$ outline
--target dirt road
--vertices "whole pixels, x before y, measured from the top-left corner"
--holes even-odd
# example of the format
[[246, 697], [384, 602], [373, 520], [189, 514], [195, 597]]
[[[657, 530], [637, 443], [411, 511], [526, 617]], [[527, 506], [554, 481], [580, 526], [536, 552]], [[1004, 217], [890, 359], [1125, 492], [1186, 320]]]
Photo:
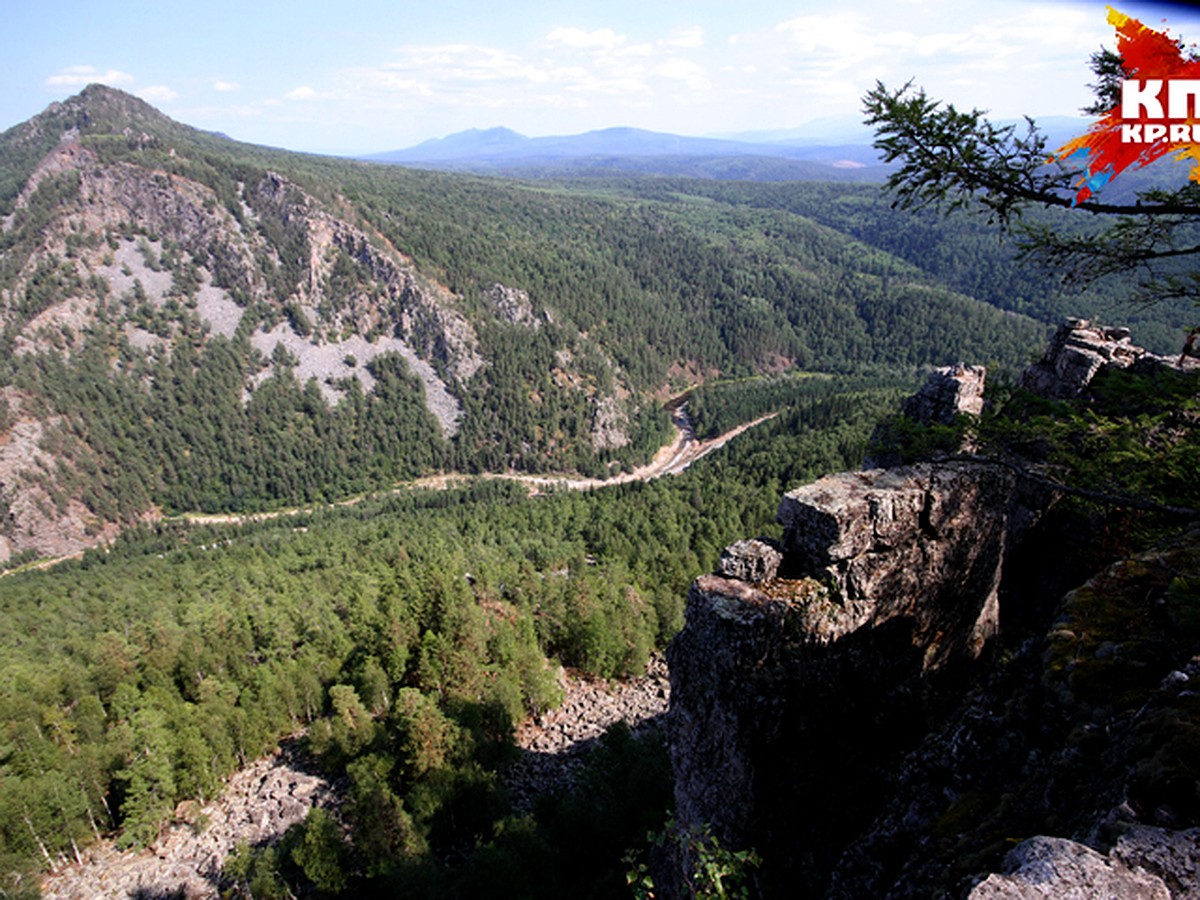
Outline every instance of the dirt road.
[[[519, 482], [528, 486], [531, 494], [538, 494], [543, 488], [588, 490], [637, 481], [648, 481], [667, 475], [676, 475], [687, 469], [691, 464], [718, 449], [747, 430], [775, 417], [773, 413], [742, 424], [719, 436], [703, 441], [697, 439], [686, 409], [686, 403], [681, 403], [670, 411], [675, 435], [671, 442], [661, 448], [650, 462], [630, 472], [624, 472], [606, 479], [592, 478], [569, 474], [532, 475], [520, 473], [487, 473], [476, 477], [452, 473], [428, 476], [398, 485], [391, 490], [395, 492], [413, 488], [443, 490], [466, 483], [473, 478], [500, 478]], [[199, 525], [244, 523], [314, 512], [316, 506], [304, 506], [259, 513], [237, 514], [216, 514], [186, 513], [168, 518]], [[83, 556], [81, 552], [67, 556], [40, 560], [7, 572], [0, 572], [0, 577], [14, 572], [48, 568], [62, 561]], [[367, 498], [360, 496], [332, 503], [328, 506], [352, 506]]]
[[[605, 479], [568, 474], [533, 475], [521, 473], [487, 473], [475, 476], [452, 473], [427, 476], [396, 486], [393, 491], [415, 488], [443, 490], [463, 484], [474, 478], [513, 480], [529, 486], [532, 495], [544, 488], [587, 490], [637, 481], [648, 481], [667, 475], [678, 475], [696, 461], [720, 448], [745, 431], [775, 417], [775, 412], [742, 424], [719, 436], [703, 441], [697, 440], [684, 403], [672, 410], [672, 422], [676, 431], [673, 440], [658, 451], [650, 462], [630, 472], [624, 472]], [[222, 524], [258, 521], [313, 511], [311, 506], [251, 514], [214, 514], [187, 513], [177, 518], [196, 524]], [[346, 507], [361, 502], [366, 497], [355, 497], [329, 505]]]

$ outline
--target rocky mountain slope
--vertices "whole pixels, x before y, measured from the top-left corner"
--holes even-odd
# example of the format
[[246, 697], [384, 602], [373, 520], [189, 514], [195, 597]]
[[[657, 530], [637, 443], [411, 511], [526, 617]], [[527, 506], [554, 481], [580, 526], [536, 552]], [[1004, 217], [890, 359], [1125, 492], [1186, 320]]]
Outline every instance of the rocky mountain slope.
[[[962, 454], [945, 425], [978, 402], [979, 369], [941, 371], [908, 411], [926, 423], [893, 424], [882, 436], [924, 434], [923, 461], [830, 476], [788, 493], [781, 504], [782, 542], [743, 542], [728, 549], [718, 573], [697, 579], [689, 593], [686, 626], [669, 647], [672, 705], [669, 722], [680, 828], [708, 826], [726, 848], [756, 848], [764, 862], [752, 877], [757, 896], [909, 897], [1194, 896], [1200, 891], [1200, 812], [1196, 792], [1200, 711], [1192, 685], [1200, 656], [1197, 511], [1180, 496], [1131, 498], [1061, 483], [1047, 429], [1002, 445], [986, 430], [982, 455]], [[1190, 378], [1132, 344], [1127, 331], [1070, 322], [1024, 381], [1044, 397], [1073, 397], [1092, 406], [1084, 433], [1110, 432], [1114, 388], [1163, 391], [1178, 378], [1189, 400], [1162, 416], [1174, 425], [1168, 437], [1141, 408], [1140, 439], [1190, 458], [1196, 444], [1194, 359]], [[1151, 547], [1124, 557], [1138, 530]]]
[[[1045, 329], [1022, 311], [1041, 307], [997, 290], [984, 302], [950, 289], [944, 258], [986, 257], [986, 267], [1012, 275], [1010, 258], [975, 241], [946, 250], [948, 235], [926, 221], [905, 223], [904, 261], [862, 225], [865, 195], [842, 185], [799, 185], [768, 197], [729, 182], [670, 182], [651, 177], [530, 183], [419, 171], [254, 147], [175, 123], [135, 97], [94, 85], [0, 137], [0, 559], [73, 552], [163, 511], [238, 512], [343, 497], [437, 471], [614, 474], [645, 462], [670, 435], [662, 399], [699, 381], [788, 371], [896, 371], [945, 362], [946, 347], [1014, 366]], [[842, 216], [819, 225], [821, 210]]]
[[76, 852], [76, 860], [51, 867], [53, 873], [42, 882], [41, 895], [49, 900], [122, 900], [131, 896], [181, 896], [193, 900], [220, 896], [223, 865], [240, 847], [275, 843], [291, 827], [303, 821], [313, 807], [336, 807], [338, 799], [333, 786], [322, 776], [310, 771], [311, 763], [298, 750], [299, 739], [286, 742], [280, 750], [247, 766], [230, 780], [218, 798], [204, 805], [192, 800], [179, 804], [173, 821], [165, 827], [149, 849], [122, 852], [109, 840]]
[[[0, 562], [24, 555], [62, 555], [111, 538], [119, 528], [171, 502], [163, 448], [148, 448], [156, 398], [168, 369], [190, 355], [194, 373], [223, 356], [230, 375], [219, 387], [224, 413], [240, 431], [268, 411], [254, 409], [253, 397], [277, 378], [296, 382], [284, 392], [299, 414], [318, 399], [300, 394], [313, 389], [329, 411], [374, 394], [378, 379], [397, 380], [410, 405], [409, 424], [382, 422], [403, 443], [422, 443], [424, 464], [398, 466], [398, 472], [418, 473], [441, 461], [464, 416], [463, 397], [488, 391], [488, 365], [478, 332], [480, 324], [534, 333], [549, 321], [523, 290], [496, 283], [470, 302], [424, 274], [339, 195], [319, 198], [286, 175], [236, 157], [237, 146], [175, 124], [131, 96], [94, 86], [3, 136], [5, 202], [0, 220], [0, 327], [6, 359], [0, 402]], [[592, 422], [584, 452], [623, 448], [638, 404], [612, 360], [567, 325], [554, 328], [558, 357], [554, 390]], [[134, 407], [114, 430], [79, 405], [110, 403], [115, 389]], [[133, 455], [146, 489], [133, 492], [119, 482]], [[217, 418], [212, 395], [193, 399], [192, 417]], [[584, 355], [608, 377], [599, 388], [574, 360]], [[194, 464], [182, 433], [175, 465]], [[238, 505], [228, 486], [207, 505]], [[244, 456], [220, 464], [253, 467], [256, 460]], [[349, 429], [341, 440], [362, 443], [365, 435]], [[119, 383], [111, 389], [86, 383], [99, 377]]]

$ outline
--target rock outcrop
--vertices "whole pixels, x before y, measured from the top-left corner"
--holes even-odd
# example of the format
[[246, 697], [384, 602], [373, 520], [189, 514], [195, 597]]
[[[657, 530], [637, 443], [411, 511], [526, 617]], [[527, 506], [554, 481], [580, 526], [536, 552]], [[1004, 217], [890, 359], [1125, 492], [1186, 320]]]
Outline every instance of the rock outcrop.
[[531, 299], [526, 291], [509, 287], [500, 283], [495, 283], [484, 292], [485, 299], [489, 302], [500, 319], [510, 324], [522, 326], [535, 331], [541, 328], [542, 322], [535, 312]]
[[783, 555], [776, 546], [769, 542], [761, 540], [744, 540], [736, 542], [725, 549], [719, 559], [717, 572], [722, 576], [756, 584], [773, 581], [777, 574]]
[[[965, 417], [979, 417], [984, 411], [984, 390], [986, 379], [986, 367], [969, 365], [959, 364], [933, 370], [922, 387], [903, 403], [901, 419], [921, 425], [954, 426]], [[903, 464], [905, 457], [900, 448], [904, 441], [904, 433], [898, 433], [895, 420], [885, 420], [877, 425], [869, 442], [870, 449], [863, 468], [895, 467]], [[950, 452], [974, 452], [975, 448], [969, 435], [961, 435], [954, 446], [947, 446], [943, 449]]]
[[832, 475], [786, 494], [777, 515], [784, 527], [783, 550], [787, 568], [826, 585], [827, 592], [800, 612], [801, 626], [811, 641], [832, 642], [862, 628], [876, 628], [888, 620], [901, 617], [913, 624], [913, 643], [923, 646], [931, 665], [953, 656], [975, 656], [997, 627], [999, 582], [1010, 519], [1025, 525], [1031, 517], [1024, 511], [1014, 515], [1009, 506], [1017, 499], [1016, 478], [1009, 470], [974, 462], [946, 462]]
[[1010, 471], [984, 464], [962, 461], [835, 475], [787, 494], [779, 511], [784, 533], [775, 578], [760, 578], [769, 571], [745, 545], [730, 547], [721, 566], [728, 577], [712, 575], [697, 579], [688, 595], [686, 626], [668, 648], [673, 700], [669, 724], [676, 781], [676, 819], [682, 826], [709, 824], [715, 837], [732, 846], [753, 846], [763, 854], [765, 892], [817, 890], [833, 859], [822, 857], [833, 833], [846, 839], [869, 817], [869, 795], [889, 763], [895, 762], [920, 736], [929, 677], [970, 664], [997, 627], [999, 583], [1006, 549], [1032, 519]]
[[958, 415], [981, 415], [984, 408], [984, 392], [986, 377], [986, 368], [981, 366], [959, 365], [935, 369], [920, 390], [906, 401], [903, 407], [904, 415], [917, 422], [950, 425]]
[[1200, 828], [1181, 832], [1146, 826], [1134, 826], [1120, 838], [1107, 856], [1073, 840], [1040, 836], [1022, 842], [1005, 856], [1003, 873], [992, 874], [971, 891], [968, 900], [1025, 900], [1110, 897], [1125, 900], [1190, 900], [1200, 897]]
[[[672, 704], [667, 723], [676, 782], [676, 820], [683, 829], [707, 826], [726, 848], [757, 850], [764, 862], [753, 874], [753, 896], [898, 897], [972, 897], [1200, 896], [1195, 828], [1200, 812], [1195, 796], [1196, 761], [1182, 762], [1198, 728], [1193, 685], [1200, 671], [1200, 640], [1194, 612], [1200, 573], [1200, 531], [1114, 566], [1066, 597], [1053, 621], [1055, 602], [1080, 576], [1089, 534], [1067, 530], [1045, 478], [1022, 476], [1022, 466], [959, 455], [904, 466], [836, 474], [787, 493], [778, 512], [784, 535], [777, 545], [740, 542], [725, 551], [717, 574], [698, 577], [689, 591], [685, 627], [668, 648]], [[1132, 345], [1126, 332], [1075, 321], [1063, 327], [1025, 385], [1053, 398], [1077, 396], [1105, 366], [1146, 368], [1169, 364]], [[905, 412], [935, 425], [980, 408], [971, 369], [940, 370]], [[1002, 657], [986, 650], [1005, 621], [1008, 609], [1017, 623]], [[1002, 862], [1013, 837], [1033, 838]]]
[[[1083, 319], [1068, 319], [1054, 334], [1042, 359], [1025, 370], [1020, 381], [1020, 386], [1036, 394], [1053, 399], [1070, 399], [1080, 396], [1096, 376], [1106, 368], [1123, 369], [1132, 367], [1149, 368], [1158, 366], [1175, 367], [1177, 362], [1151, 353], [1132, 342], [1129, 328], [1102, 326]], [[1195, 361], [1185, 360], [1190, 367]]]
[[1170, 900], [1171, 893], [1161, 879], [1138, 868], [1130, 868], [1118, 860], [1109, 859], [1089, 847], [1064, 839], [1040, 836], [1022, 842], [1009, 853], [1005, 861], [1005, 874], [994, 874], [970, 892], [970, 900], [1024, 900], [1107, 897], [1129, 900]]

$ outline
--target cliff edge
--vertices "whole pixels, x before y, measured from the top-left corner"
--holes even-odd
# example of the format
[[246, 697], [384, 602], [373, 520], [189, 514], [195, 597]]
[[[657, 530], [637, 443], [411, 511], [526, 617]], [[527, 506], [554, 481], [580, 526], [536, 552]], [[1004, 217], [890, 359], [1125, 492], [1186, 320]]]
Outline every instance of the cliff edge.
[[[1200, 531], [1178, 531], [1154, 549], [1112, 564], [1061, 602], [1054, 603], [1106, 550], [1098, 543], [1116, 521], [1096, 504], [1061, 515], [1053, 468], [1031, 460], [971, 455], [965, 429], [948, 448], [908, 464], [832, 475], [787, 493], [780, 506], [781, 540], [742, 541], [726, 550], [717, 573], [696, 579], [688, 595], [685, 627], [667, 650], [671, 679], [670, 745], [676, 780], [676, 821], [682, 829], [709, 827], [723, 847], [757, 850], [763, 862], [751, 877], [753, 896], [930, 897], [1064, 896], [1086, 884], [1149, 885], [1144, 896], [1200, 896], [1200, 831], [1200, 788], [1200, 704], [1187, 686], [1200, 672]], [[1024, 389], [1050, 400], [1088, 397], [1090, 384], [1104, 371], [1131, 370], [1152, 378], [1174, 365], [1131, 344], [1126, 332], [1072, 319], [1055, 336], [1045, 357], [1025, 376]], [[908, 419], [944, 427], [982, 412], [982, 369], [960, 366], [938, 372], [905, 409]], [[1044, 895], [1029, 869], [1060, 862], [1064, 880]], [[1199, 444], [1193, 416], [1171, 439]], [[1014, 849], [1011, 838], [1053, 835]]]

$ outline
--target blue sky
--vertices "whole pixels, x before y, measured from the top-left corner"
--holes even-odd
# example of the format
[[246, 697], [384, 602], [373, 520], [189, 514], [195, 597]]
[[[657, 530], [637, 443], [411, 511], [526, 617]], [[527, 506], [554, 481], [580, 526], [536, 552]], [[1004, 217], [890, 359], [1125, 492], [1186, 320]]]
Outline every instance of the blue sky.
[[[987, 108], [995, 117], [1073, 115], [1089, 101], [1087, 57], [1101, 46], [1115, 46], [1103, 3], [1018, 0], [898, 0], [879, 2], [609, 0], [587, 3], [576, 0], [375, 0], [266, 2], [219, 0], [144, 3], [86, 0], [0, 0], [0, 131], [97, 80], [139, 95], [179, 121], [251, 142], [316, 152], [350, 153], [392, 150], [472, 127], [507, 126], [528, 135], [564, 134], [621, 125], [698, 135], [793, 128], [818, 118], [858, 119], [861, 96], [878, 80], [897, 86], [912, 78], [932, 95], [965, 107]], [[1119, 10], [1189, 40], [1200, 40], [1200, 14], [1183, 4], [1116, 3]]]

